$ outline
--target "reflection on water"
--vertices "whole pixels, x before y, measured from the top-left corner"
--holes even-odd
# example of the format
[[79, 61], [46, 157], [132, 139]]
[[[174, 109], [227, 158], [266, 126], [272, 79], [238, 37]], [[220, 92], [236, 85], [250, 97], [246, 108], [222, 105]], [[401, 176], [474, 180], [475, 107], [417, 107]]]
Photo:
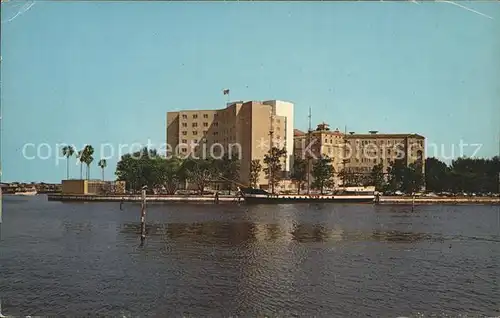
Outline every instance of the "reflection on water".
[[400, 231], [393, 230], [391, 231], [384, 231], [386, 232], [378, 231], [374, 231], [372, 236], [374, 240], [382, 241], [399, 242], [415, 242], [425, 240], [429, 240], [432, 236], [422, 233], [404, 232]]
[[62, 222], [61, 225], [65, 232], [71, 233], [75, 233], [77, 234], [83, 232], [91, 232], [93, 227], [92, 223], [89, 219], [88, 221], [79, 223], [69, 222]]
[[[266, 241], [270, 242], [282, 240], [296, 241], [302, 243], [311, 242], [344, 241], [375, 241], [404, 242], [409, 243], [427, 240], [443, 240], [442, 236], [435, 234], [431, 235], [422, 233], [393, 230], [382, 231], [376, 230], [363, 232], [354, 230], [348, 231], [336, 226], [330, 227], [325, 224], [294, 224], [290, 229], [278, 223], [268, 224], [245, 222], [236, 223], [215, 221], [200, 223], [178, 223], [148, 224], [146, 228], [148, 236], [163, 236], [167, 239], [180, 241], [185, 240], [202, 244], [224, 244], [235, 245], [257, 241]], [[120, 232], [128, 235], [137, 236], [140, 231], [140, 223], [126, 223], [121, 226]]]

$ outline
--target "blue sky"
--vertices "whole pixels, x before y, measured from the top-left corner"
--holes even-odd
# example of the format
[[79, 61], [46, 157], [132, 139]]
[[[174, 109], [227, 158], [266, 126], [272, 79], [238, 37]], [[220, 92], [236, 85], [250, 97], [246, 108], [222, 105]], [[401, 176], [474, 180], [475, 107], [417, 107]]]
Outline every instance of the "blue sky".
[[[483, 144], [477, 156], [493, 156], [499, 153], [500, 91], [500, 2], [459, 2], [492, 17], [491, 19], [448, 3], [349, 2], [285, 3], [259, 2], [224, 2], [214, 3], [192, 2], [36, 2], [29, 10], [9, 21], [26, 2], [11, 1], [2, 5], [1, 55], [3, 124], [2, 140], [3, 180], [58, 182], [67, 175], [65, 161], [55, 161], [56, 144], [69, 143], [81, 148], [88, 142], [97, 149], [96, 162], [99, 158], [99, 145], [103, 143], [120, 144], [145, 143], [162, 144], [165, 140], [166, 112], [171, 110], [222, 107], [226, 100], [221, 89], [230, 88], [232, 100], [257, 100], [280, 99], [295, 102], [295, 128], [307, 129], [307, 108], [312, 107], [313, 124], [324, 121], [343, 130], [345, 124], [349, 131], [414, 132], [426, 136], [427, 142], [442, 145], [446, 156], [459, 153], [459, 143]], [[28, 160], [23, 155], [23, 147], [26, 143], [51, 145], [52, 158]], [[114, 177], [116, 158], [109, 161], [106, 178]], [[71, 165], [71, 176], [79, 177], [79, 168], [73, 161]], [[91, 176], [100, 177], [99, 168], [94, 163]], [[464, 155], [471, 155], [476, 147], [465, 147]], [[29, 148], [26, 155], [36, 155], [36, 150]]]

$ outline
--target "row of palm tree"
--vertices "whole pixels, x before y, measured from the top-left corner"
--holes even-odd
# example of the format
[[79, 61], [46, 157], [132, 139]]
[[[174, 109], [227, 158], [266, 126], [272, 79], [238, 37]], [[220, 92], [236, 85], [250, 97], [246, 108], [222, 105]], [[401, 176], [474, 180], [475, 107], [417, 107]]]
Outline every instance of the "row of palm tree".
[[[61, 148], [63, 156], [65, 156], [67, 160], [67, 179], [69, 179], [69, 158], [76, 154], [76, 157], [80, 163], [80, 179], [83, 179], [83, 166], [85, 163], [86, 167], [86, 179], [89, 180], [90, 178], [90, 166], [94, 159], [93, 155], [94, 153], [94, 149], [91, 145], [87, 145], [81, 150], [77, 152], [73, 146], [67, 145]], [[102, 180], [104, 180], [104, 170], [107, 166], [107, 162], [106, 159], [99, 159], [98, 165], [102, 171]]]

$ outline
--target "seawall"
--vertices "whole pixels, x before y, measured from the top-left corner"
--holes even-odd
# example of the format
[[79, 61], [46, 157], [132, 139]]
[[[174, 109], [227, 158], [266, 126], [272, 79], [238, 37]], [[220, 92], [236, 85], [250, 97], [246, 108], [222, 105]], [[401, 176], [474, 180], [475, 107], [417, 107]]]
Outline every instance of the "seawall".
[[[500, 197], [415, 197], [389, 196], [381, 196], [378, 204], [389, 205], [404, 205], [443, 204], [449, 205], [460, 204], [464, 204], [469, 205], [473, 204], [494, 205], [500, 205]], [[92, 202], [142, 202], [142, 195], [75, 195], [53, 194], [47, 194], [48, 201], [69, 201]], [[187, 203], [215, 203], [215, 197], [212, 195], [199, 196], [201, 195], [147, 195], [147, 202]], [[238, 199], [236, 196], [225, 196], [221, 195], [219, 198], [219, 203], [233, 203], [244, 202], [243, 198]], [[298, 201], [290, 201], [290, 203], [298, 203]]]
[[[52, 194], [48, 194], [47, 197], [49, 201], [72, 201], [95, 202], [141, 202], [142, 200], [141, 195], [86, 195]], [[194, 195], [147, 195], [147, 203], [156, 202], [185, 203], [215, 203], [215, 197], [212, 195], [208, 196]], [[238, 198], [234, 196], [219, 196], [219, 203], [238, 203]], [[240, 202], [244, 202], [242, 198]]]
[[392, 196], [381, 196], [380, 199], [379, 204], [398, 204], [409, 205], [413, 204], [417, 205], [428, 204], [448, 204], [446, 205], [455, 204], [475, 204], [496, 205], [500, 205], [500, 197], [418, 197], [418, 196], [413, 199], [412, 197]]

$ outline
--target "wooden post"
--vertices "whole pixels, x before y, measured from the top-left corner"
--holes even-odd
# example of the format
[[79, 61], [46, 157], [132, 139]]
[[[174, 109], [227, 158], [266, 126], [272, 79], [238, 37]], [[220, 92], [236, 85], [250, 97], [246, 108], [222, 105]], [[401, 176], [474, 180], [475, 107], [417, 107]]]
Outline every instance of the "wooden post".
[[145, 216], [146, 218], [146, 191], [144, 188], [142, 191], [141, 216], [141, 244], [143, 244], [145, 239], [146, 233]]
[[3, 210], [2, 212], [3, 206], [3, 195], [1, 185], [0, 187], [0, 239], [1, 241], [2, 225], [2, 214]]
[[412, 192], [412, 212], [413, 212], [415, 204], [415, 193]]
[[498, 192], [500, 198], [500, 171], [498, 174]]

